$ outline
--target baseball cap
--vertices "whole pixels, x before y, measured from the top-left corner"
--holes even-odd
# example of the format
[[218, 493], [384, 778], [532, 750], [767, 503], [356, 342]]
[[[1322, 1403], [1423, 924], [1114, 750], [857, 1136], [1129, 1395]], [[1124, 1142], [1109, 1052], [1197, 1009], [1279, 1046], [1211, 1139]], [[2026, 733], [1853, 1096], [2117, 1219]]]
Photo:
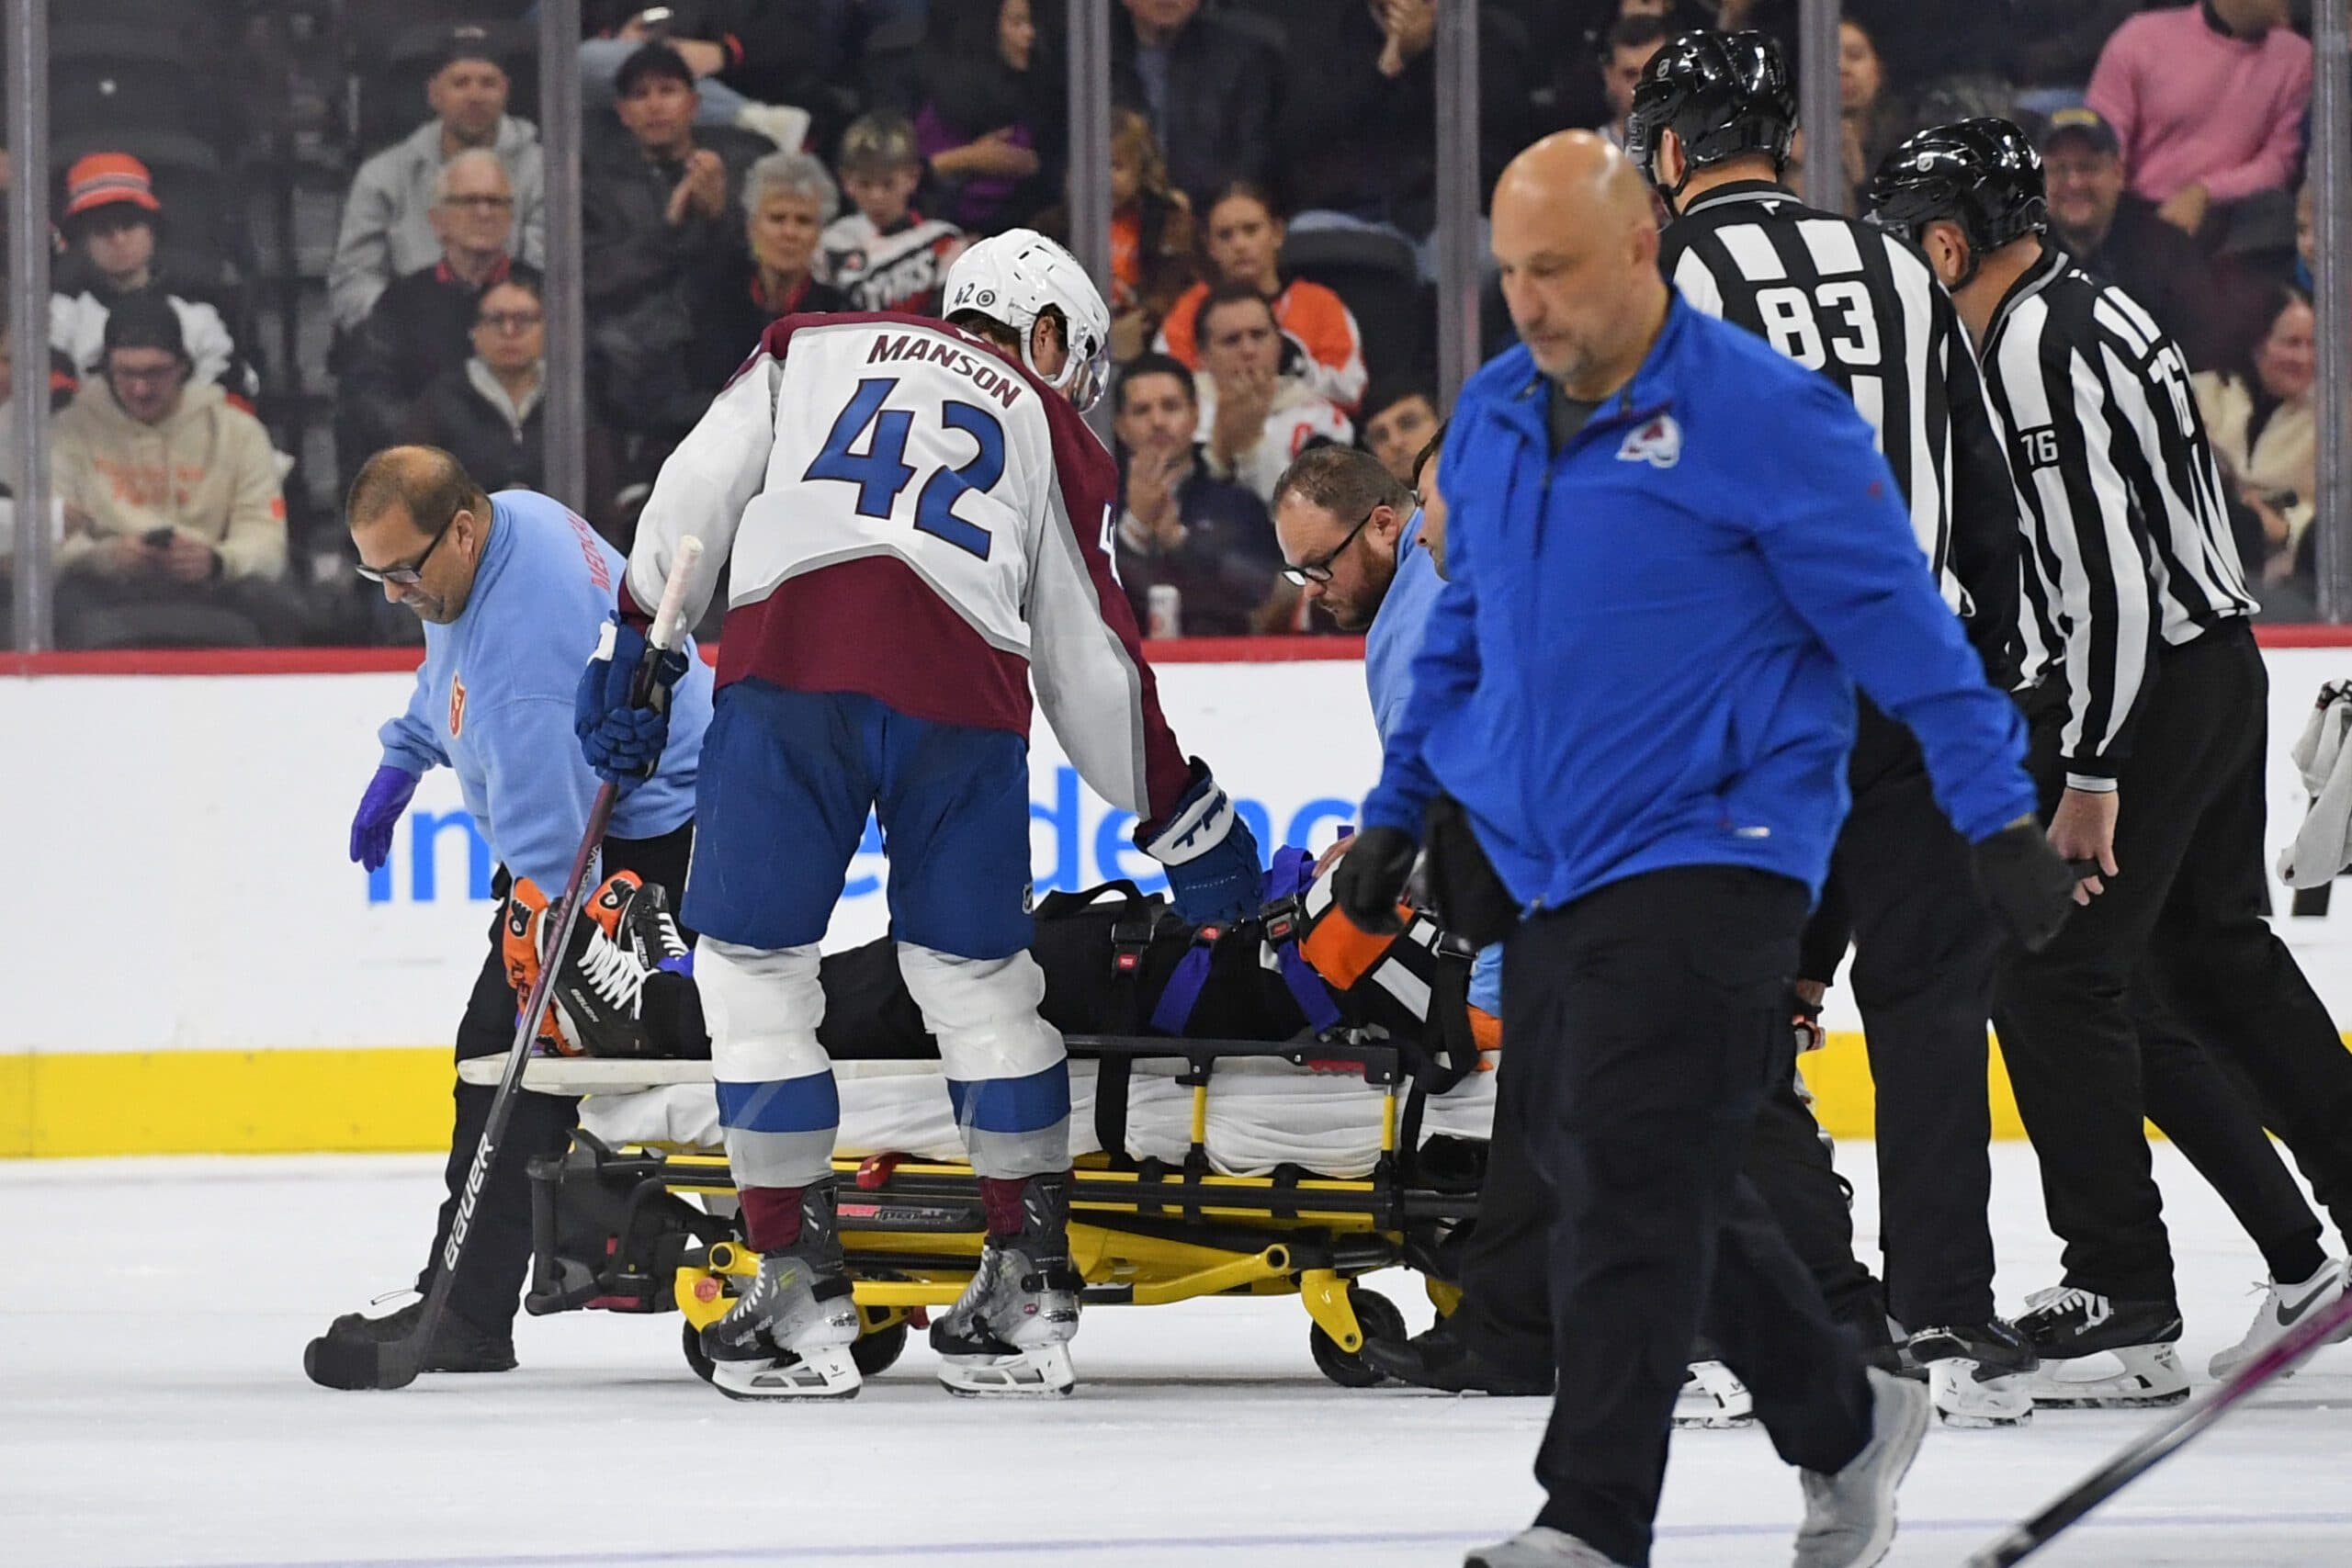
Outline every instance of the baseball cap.
[[843, 172], [863, 170], [884, 171], [922, 162], [913, 125], [902, 117], [891, 114], [871, 114], [854, 121], [843, 134], [838, 163]]
[[2097, 152], [2111, 155], [2120, 155], [2120, 140], [2110, 123], [2095, 109], [2085, 106], [2059, 109], [2051, 116], [2040, 143], [2040, 150], [2045, 153], [2064, 136], [2074, 135], [2086, 139]]
[[481, 24], [460, 23], [450, 28], [432, 57], [435, 73], [459, 61], [479, 60], [503, 66], [498, 50], [490, 29]]
[[65, 217], [74, 217], [107, 205], [126, 203], [155, 213], [162, 208], [154, 194], [151, 171], [140, 159], [122, 152], [92, 152], [73, 163], [67, 173]]

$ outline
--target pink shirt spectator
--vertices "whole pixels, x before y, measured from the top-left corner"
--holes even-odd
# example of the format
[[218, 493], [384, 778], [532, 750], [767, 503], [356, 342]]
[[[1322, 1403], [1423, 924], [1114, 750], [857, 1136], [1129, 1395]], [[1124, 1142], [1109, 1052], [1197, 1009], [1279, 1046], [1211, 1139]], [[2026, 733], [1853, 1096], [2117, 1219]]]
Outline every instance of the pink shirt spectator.
[[2261, 190], [2289, 186], [2301, 149], [2301, 124], [2312, 86], [2312, 48], [2307, 40], [2282, 26], [2252, 41], [2230, 37], [2209, 24], [2201, 4], [2132, 17], [2117, 29], [2101, 53], [2088, 88], [2088, 103], [2112, 124], [2121, 142], [2131, 190], [2159, 204], [2190, 185], [2202, 184], [2216, 204], [2234, 202]]

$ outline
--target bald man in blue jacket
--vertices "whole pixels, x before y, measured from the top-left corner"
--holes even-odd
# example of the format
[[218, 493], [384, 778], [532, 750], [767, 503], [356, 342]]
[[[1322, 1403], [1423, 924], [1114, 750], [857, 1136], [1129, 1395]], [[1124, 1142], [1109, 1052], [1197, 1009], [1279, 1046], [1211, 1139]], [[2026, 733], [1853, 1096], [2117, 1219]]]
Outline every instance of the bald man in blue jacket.
[[1533, 1528], [1468, 1560], [1493, 1568], [1645, 1565], [1685, 1354], [1702, 1325], [1746, 1383], [1781, 1457], [1804, 1473], [1799, 1568], [1865, 1568], [1892, 1544], [1894, 1491], [1928, 1424], [1925, 1386], [1869, 1371], [1739, 1168], [1756, 1110], [1786, 1064], [1785, 990], [1845, 807], [1857, 685], [1918, 737], [1939, 806], [1973, 846], [1989, 901], [2023, 942], [2046, 942], [2067, 908], [2074, 879], [2040, 833], [2016, 707], [1994, 688], [1930, 581], [1892, 476], [1853, 405], [1828, 382], [1679, 300], [1657, 272], [1657, 231], [1645, 182], [1604, 140], [1565, 132], [1523, 152], [1496, 189], [1492, 244], [1521, 344], [1486, 366], [1461, 393], [1442, 463], [1449, 575], [1414, 666], [1411, 694], [1334, 889], [1351, 918], [1373, 925], [1392, 912], [1433, 802], [1451, 798], [1518, 919], [1505, 945], [1504, 1036], [1526, 1057], [1514, 1112], [1556, 1202], [1552, 1250], [1556, 1403], [1535, 1467], [1549, 1497]]

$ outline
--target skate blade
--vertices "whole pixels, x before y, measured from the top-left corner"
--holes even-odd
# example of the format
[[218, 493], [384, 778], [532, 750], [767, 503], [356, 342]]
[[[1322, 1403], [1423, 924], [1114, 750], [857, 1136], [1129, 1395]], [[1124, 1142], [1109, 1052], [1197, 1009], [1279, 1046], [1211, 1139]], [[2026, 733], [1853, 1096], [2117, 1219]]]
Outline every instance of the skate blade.
[[2173, 1346], [2141, 1346], [2067, 1359], [2045, 1359], [2040, 1371], [2028, 1376], [2028, 1387], [2036, 1406], [2053, 1408], [2153, 1408], [2180, 1404], [2189, 1396], [2188, 1378]]
[[1724, 1430], [1746, 1428], [1756, 1424], [1752, 1410], [1717, 1410], [1687, 1414], [1678, 1411], [1672, 1418], [1673, 1428], [1680, 1430]]
[[1075, 1389], [1075, 1371], [1067, 1345], [1057, 1345], [1001, 1356], [942, 1356], [937, 1377], [950, 1393], [967, 1398], [1067, 1396]]
[[854, 1397], [862, 1388], [863, 1377], [847, 1348], [811, 1348], [799, 1358], [779, 1361], [714, 1362], [710, 1381], [714, 1387], [731, 1399], [751, 1402], [786, 1400], [842, 1400]]
[[2033, 1374], [2021, 1373], [1987, 1377], [1979, 1376], [1979, 1362], [1966, 1358], [1949, 1358], [1930, 1363], [1931, 1398], [1941, 1425], [1963, 1430], [2021, 1427], [2030, 1423], [2036, 1401], [2030, 1385]]

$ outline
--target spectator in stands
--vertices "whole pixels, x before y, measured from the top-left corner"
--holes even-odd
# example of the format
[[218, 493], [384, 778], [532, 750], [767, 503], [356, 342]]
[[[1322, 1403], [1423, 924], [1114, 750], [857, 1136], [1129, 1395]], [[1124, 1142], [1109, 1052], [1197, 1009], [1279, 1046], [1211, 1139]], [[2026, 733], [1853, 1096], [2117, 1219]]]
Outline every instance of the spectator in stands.
[[740, 254], [745, 243], [743, 220], [733, 199], [742, 171], [768, 148], [763, 140], [730, 127], [697, 128], [695, 77], [675, 49], [658, 41], [641, 46], [616, 75], [617, 116], [626, 135], [605, 133], [583, 159], [582, 251], [591, 385], [603, 415], [617, 429], [637, 438], [638, 449], [625, 466], [628, 479], [646, 478], [697, 419], [720, 387], [696, 379], [694, 345], [708, 329], [707, 280]]
[[[1196, 280], [1195, 224], [1188, 197], [1172, 186], [1148, 119], [1137, 110], [1114, 107], [1112, 116], [1111, 152], [1112, 222], [1110, 304], [1113, 313], [1111, 355], [1115, 363], [1125, 365], [1145, 350], [1173, 307]], [[1068, 243], [1070, 213], [1065, 205], [1040, 217], [1037, 226], [1046, 233]]]
[[1304, 377], [1310, 388], [1345, 410], [1352, 410], [1362, 398], [1367, 378], [1359, 327], [1344, 302], [1331, 289], [1307, 279], [1283, 280], [1278, 265], [1286, 228], [1271, 197], [1260, 187], [1237, 182], [1219, 194], [1207, 210], [1205, 248], [1213, 276], [1188, 288], [1170, 308], [1154, 347], [1196, 369], [1202, 366], [1198, 316], [1216, 287], [1250, 288], [1269, 301], [1285, 340], [1295, 346], [1289, 367]]
[[2112, 125], [2120, 140], [2132, 192], [2157, 205], [2157, 216], [2194, 237], [2227, 224], [2227, 209], [2261, 195], [2288, 191], [2301, 153], [2303, 120], [2312, 89], [2312, 46], [2290, 29], [2288, 0], [2200, 0], [2196, 4], [2132, 17], [2118, 28], [2100, 55], [2086, 101]]
[[2008, 0], [2011, 16], [2007, 27], [2006, 61], [2009, 76], [2020, 86], [2019, 107], [2042, 114], [2076, 103], [2090, 79], [2099, 53], [2119, 25], [2143, 8], [2143, 0]]
[[2303, 536], [2314, 516], [2317, 456], [2315, 318], [2310, 298], [2291, 288], [2278, 285], [2270, 291], [2267, 329], [2243, 363], [2223, 370], [2200, 372], [2193, 379], [2203, 420], [2226, 479], [2259, 527], [2259, 537], [2243, 536], [2240, 547], [2248, 577], [2271, 583], [2290, 576]]
[[[619, 69], [645, 42], [666, 41], [690, 67], [697, 91], [696, 125], [704, 129], [735, 127], [758, 134], [782, 150], [798, 151], [808, 141], [814, 120], [807, 103], [823, 100], [822, 83], [846, 75], [848, 61], [839, 49], [826, 0], [672, 0], [664, 6], [646, 9], [635, 0], [599, 5], [583, 6], [583, 24], [592, 34], [579, 46], [583, 107], [591, 112], [614, 107]], [[830, 77], [820, 71], [826, 58], [835, 62]]]
[[178, 318], [167, 301], [151, 294], [126, 299], [107, 318], [101, 367], [53, 423], [52, 477], [70, 525], [57, 553], [60, 640], [70, 645], [96, 637], [96, 614], [126, 606], [175, 604], [233, 610], [275, 641], [299, 635], [304, 621], [300, 600], [283, 583], [287, 557], [286, 513], [270, 439], [254, 416], [231, 405], [219, 386], [195, 381]]
[[1354, 431], [1346, 414], [1302, 375], [1283, 372], [1283, 339], [1267, 297], [1250, 283], [1227, 281], [1210, 291], [1197, 313], [1203, 367], [1195, 376], [1199, 421], [1210, 431], [1204, 455], [1211, 476], [1238, 481], [1266, 502], [1290, 460], [1312, 444], [1351, 442]]
[[1202, 16], [1202, 0], [1125, 0], [1112, 20], [1112, 88], [1114, 104], [1139, 111], [1149, 124], [1156, 144], [1166, 151], [1170, 181], [1200, 212], [1216, 191], [1237, 179], [1270, 186], [1275, 172], [1273, 129], [1279, 62], [1265, 43], [1215, 16]]
[[59, 226], [67, 248], [51, 303], [51, 344], [80, 375], [94, 370], [102, 353], [105, 324], [112, 309], [128, 297], [149, 294], [166, 299], [179, 319], [198, 381], [217, 384], [249, 411], [259, 389], [258, 374], [238, 341], [243, 314], [233, 299], [200, 281], [174, 275], [158, 257], [162, 211], [147, 165], [122, 152], [94, 152], [79, 159], [67, 170], [65, 208]]
[[453, 157], [436, 172], [428, 220], [442, 246], [437, 261], [401, 276], [385, 289], [347, 344], [338, 379], [338, 436], [343, 469], [353, 473], [373, 452], [400, 441], [413, 404], [436, 378], [465, 366], [481, 297], [492, 287], [518, 274], [537, 283], [536, 270], [515, 261], [509, 250], [514, 202], [506, 171], [497, 154], [473, 148]]
[[1607, 32], [1600, 57], [1604, 93], [1609, 118], [1598, 128], [1614, 144], [1622, 149], [1634, 89], [1645, 67], [1670, 37], [1663, 18], [1650, 15], [1623, 16]]
[[1417, 377], [1390, 378], [1374, 386], [1359, 410], [1363, 444], [1398, 481], [1418, 487], [1414, 464], [1437, 432], [1441, 423], [1434, 392], [1427, 382]]
[[505, 115], [510, 84], [483, 28], [462, 26], [453, 29], [441, 65], [427, 83], [427, 99], [436, 118], [361, 164], [347, 200], [329, 279], [330, 311], [339, 331], [356, 327], [392, 280], [435, 263], [442, 246], [430, 217], [436, 174], [449, 159], [469, 149], [492, 150], [505, 166], [514, 198], [514, 254], [535, 266], [544, 259], [544, 173], [541, 149], [532, 124]]
[[1200, 418], [1192, 375], [1178, 361], [1157, 354], [1143, 354], [1125, 367], [1116, 387], [1114, 428], [1123, 464], [1124, 503], [1116, 531], [1118, 573], [1139, 623], [1151, 636], [1235, 636], [1262, 629], [1275, 599], [1282, 558], [1263, 501], [1246, 487], [1208, 474], [1195, 441]]
[[2211, 337], [2206, 310], [2212, 284], [2209, 263], [2193, 240], [2158, 217], [2154, 204], [2128, 192], [2119, 138], [2097, 110], [2077, 107], [2053, 113], [2041, 142], [2052, 237], [2088, 272], [2124, 289], [2183, 349], [2194, 366], [2211, 363]]
[[[1325, 0], [1293, 21], [1277, 116], [1277, 141], [1283, 170], [1280, 181], [1302, 223], [1352, 223], [1391, 229], [1419, 243], [1434, 227], [1436, 79], [1433, 42], [1437, 0]], [[1490, 190], [1505, 162], [1525, 145], [1529, 93], [1526, 62], [1495, 32], [1493, 17], [1482, 17], [1480, 39], [1480, 190]], [[1434, 275], [1425, 246], [1424, 274]]]
[[439, 446], [452, 453], [487, 491], [514, 487], [540, 489], [544, 471], [542, 421], [546, 321], [540, 285], [528, 272], [516, 272], [491, 284], [480, 294], [470, 332], [472, 353], [461, 365], [441, 374], [414, 403], [399, 441]]
[[1041, 53], [1030, 0], [967, 0], [933, 17], [922, 70], [924, 100], [915, 120], [917, 141], [935, 185], [940, 212], [967, 231], [987, 234], [1022, 224], [1052, 202], [1058, 188], [1068, 90], [1065, 72]]
[[1860, 192], [1890, 150], [1917, 127], [1907, 118], [1905, 107], [1889, 80], [1874, 34], [1863, 23], [1848, 17], [1839, 23], [1840, 147], [1841, 165], [1848, 189], [1856, 194], [1850, 210], [1861, 211]]
[[842, 195], [822, 163], [806, 152], [772, 152], [743, 172], [743, 231], [749, 249], [730, 254], [703, 290], [703, 330], [695, 345], [695, 379], [708, 387], [724, 387], [777, 317], [852, 310], [848, 295], [816, 277], [817, 237], [842, 209]]
[[902, 117], [878, 112], [854, 122], [845, 132], [838, 163], [842, 190], [856, 209], [828, 225], [820, 239], [818, 276], [848, 295], [859, 310], [903, 310], [936, 315], [946, 268], [964, 245], [962, 231], [952, 222], [925, 217], [910, 205], [926, 169], [913, 126]]

